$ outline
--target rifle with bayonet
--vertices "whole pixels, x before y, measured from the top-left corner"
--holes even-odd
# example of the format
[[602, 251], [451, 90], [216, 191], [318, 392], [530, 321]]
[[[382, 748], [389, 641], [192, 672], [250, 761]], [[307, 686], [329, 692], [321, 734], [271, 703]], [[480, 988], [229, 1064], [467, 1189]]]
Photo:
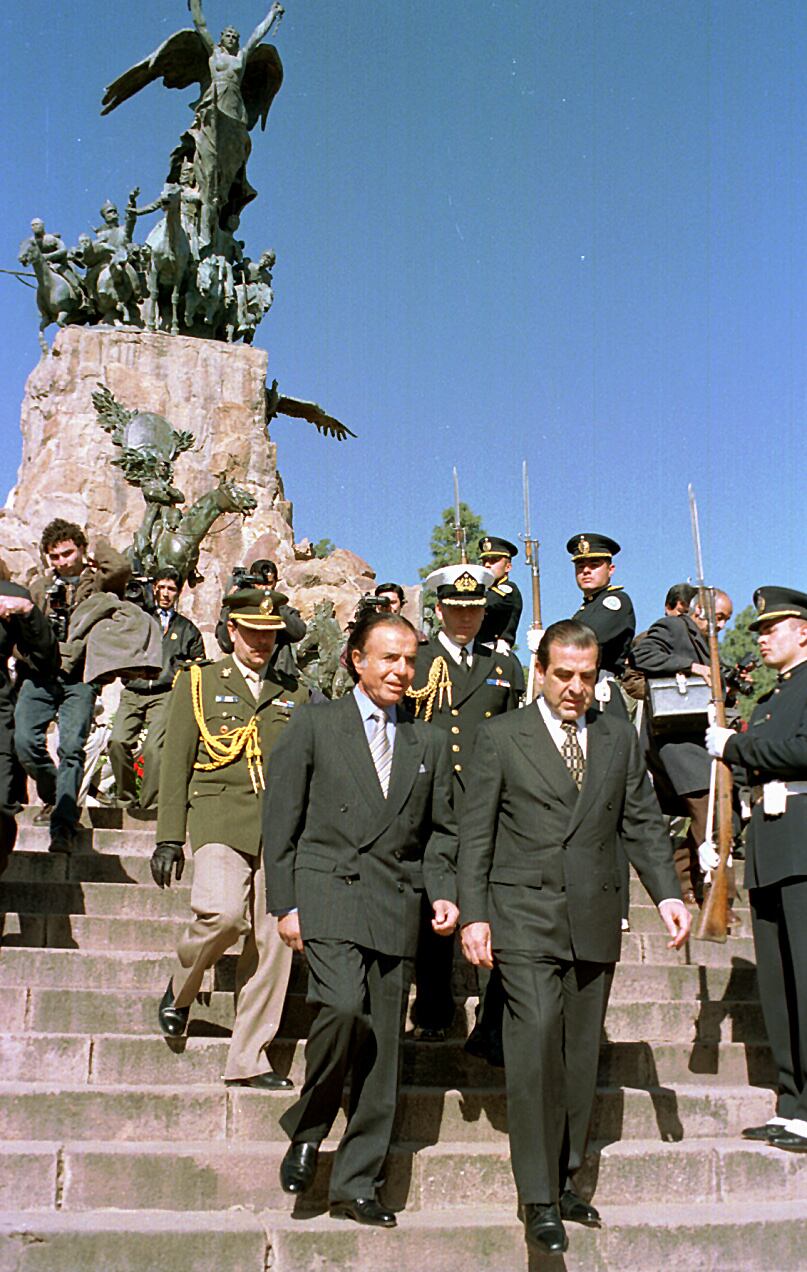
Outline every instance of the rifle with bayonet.
[[467, 535], [466, 530], [461, 521], [458, 473], [455, 465], [453, 471], [454, 499], [454, 529], [456, 545], [460, 556], [460, 561], [463, 565], [468, 563], [467, 548]]
[[[523, 460], [522, 472], [524, 521], [524, 533], [520, 536], [525, 546], [525, 559], [531, 570], [532, 598], [532, 628], [538, 630], [542, 629], [541, 609], [539, 551], [540, 543], [531, 533], [530, 496], [527, 460]], [[537, 655], [531, 654], [527, 690], [527, 703], [532, 702], [536, 695], [536, 677]]]
[[[717, 832], [718, 865], [711, 873], [711, 885], [706, 892], [698, 924], [694, 934], [696, 939], [725, 943], [728, 933], [729, 905], [728, 863], [733, 842], [732, 797], [733, 778], [730, 767], [721, 759], [712, 759], [715, 793], [714, 810]], [[707, 619], [709, 654], [711, 699], [715, 723], [721, 727], [726, 728], [725, 704], [722, 684], [715, 611], [715, 591], [705, 584], [697, 504], [692, 484], [688, 487], [692, 530], [696, 564], [696, 580], [701, 610]]]

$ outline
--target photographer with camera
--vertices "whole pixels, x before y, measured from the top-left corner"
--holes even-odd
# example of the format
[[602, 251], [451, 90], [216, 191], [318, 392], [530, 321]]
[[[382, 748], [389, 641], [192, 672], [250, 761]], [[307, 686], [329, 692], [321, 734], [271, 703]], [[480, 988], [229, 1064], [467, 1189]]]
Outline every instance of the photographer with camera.
[[[182, 578], [176, 570], [166, 567], [143, 585], [141, 606], [156, 617], [162, 627], [162, 669], [157, 677], [132, 679], [122, 689], [109, 742], [109, 757], [115, 780], [118, 806], [130, 811], [137, 809], [144, 812], [156, 811], [161, 757], [166, 728], [170, 692], [179, 667], [205, 659], [203, 635], [191, 620], [177, 612], [176, 605], [182, 585]], [[144, 729], [148, 730], [142, 747], [143, 765], [139, 796], [137, 791], [134, 762], [138, 741]]]
[[[306, 634], [307, 627], [298, 610], [288, 604], [288, 598], [284, 598], [284, 603], [279, 606], [278, 612], [285, 627], [278, 632], [271, 662], [274, 668], [288, 675], [297, 676], [297, 664], [291, 645], [300, 642]], [[278, 569], [274, 561], [261, 558], [253, 561], [248, 567], [234, 566], [225, 594], [244, 589], [259, 588], [266, 591], [278, 591]], [[224, 605], [221, 610], [215, 631], [216, 641], [224, 654], [232, 653], [233, 647], [228, 630], [228, 614]]]
[[[15, 713], [15, 739], [18, 758], [29, 777], [34, 781], [43, 806], [34, 819], [35, 825], [50, 824], [50, 851], [70, 852], [79, 816], [77, 798], [85, 761], [85, 746], [93, 715], [98, 688], [83, 681], [84, 661], [82, 654], [54, 672], [29, 659], [19, 664], [20, 684]], [[87, 539], [79, 525], [57, 518], [44, 527], [40, 547], [51, 568], [31, 583], [32, 600], [50, 622], [57, 640], [64, 645], [71, 616], [78, 605], [97, 592], [112, 592], [121, 597], [132, 570], [128, 561], [104, 540], [98, 539], [93, 556], [87, 554]], [[47, 729], [55, 720], [59, 726], [58, 769], [47, 749]]]

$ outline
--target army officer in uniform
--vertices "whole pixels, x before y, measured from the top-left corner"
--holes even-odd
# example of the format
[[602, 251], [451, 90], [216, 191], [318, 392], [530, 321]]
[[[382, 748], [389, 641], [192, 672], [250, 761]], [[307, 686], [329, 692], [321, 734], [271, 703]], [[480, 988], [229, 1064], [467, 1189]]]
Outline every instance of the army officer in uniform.
[[746, 842], [745, 882], [749, 892], [760, 996], [765, 1023], [778, 1074], [777, 1114], [764, 1125], [746, 1128], [743, 1137], [798, 1152], [807, 1152], [807, 594], [786, 588], [765, 585], [753, 594], [758, 614], [748, 627], [757, 631], [761, 660], [779, 673], [776, 685], [757, 702], [746, 732], [739, 733], [713, 725], [706, 732], [709, 753], [745, 770], [752, 792], [753, 809]]
[[226, 1082], [271, 1090], [292, 1085], [269, 1069], [265, 1051], [278, 1029], [290, 971], [291, 951], [279, 938], [276, 920], [267, 913], [261, 846], [261, 816], [265, 769], [271, 766], [271, 752], [298, 704], [308, 701], [308, 694], [295, 679], [269, 665], [277, 634], [284, 626], [279, 611], [287, 598], [278, 593], [244, 588], [224, 598], [233, 653], [215, 663], [182, 671], [172, 692], [160, 777], [156, 849], [152, 858], [152, 873], [159, 886], [169, 886], [174, 866], [179, 880], [183, 866], [183, 846], [187, 831], [195, 858], [191, 902], [195, 916], [179, 940], [177, 965], [159, 1007], [159, 1026], [166, 1037], [182, 1036], [206, 970], [243, 935], [245, 942], [236, 970], [236, 1018], [224, 1076]]
[[517, 546], [501, 537], [485, 536], [479, 541], [478, 547], [481, 563], [493, 576], [493, 580], [486, 590], [486, 607], [478, 638], [481, 643], [488, 644], [502, 652], [509, 652], [515, 643], [517, 631], [523, 608], [523, 600], [519, 589], [510, 577], [512, 561], [518, 554]]
[[[433, 724], [449, 735], [453, 780], [453, 803], [459, 821], [465, 793], [465, 772], [477, 730], [484, 721], [517, 707], [523, 691], [523, 670], [514, 655], [495, 652], [478, 640], [493, 577], [485, 567], [469, 563], [443, 567], [431, 573], [425, 583], [437, 593], [436, 611], [442, 627], [436, 636], [418, 648], [415, 679], [406, 697], [417, 717]], [[455, 1009], [451, 986], [453, 944], [432, 933], [430, 913], [424, 903], [415, 972], [417, 994], [415, 1006], [416, 1036], [431, 1041], [441, 1041], [452, 1022]]]
[[572, 617], [594, 631], [600, 646], [600, 673], [606, 673], [612, 677], [619, 677], [624, 669], [626, 655], [636, 631], [636, 619], [631, 599], [621, 586], [611, 582], [614, 571], [613, 557], [620, 552], [620, 545], [608, 536], [591, 533], [573, 535], [566, 545], [574, 565], [576, 582], [583, 595], [582, 605]]

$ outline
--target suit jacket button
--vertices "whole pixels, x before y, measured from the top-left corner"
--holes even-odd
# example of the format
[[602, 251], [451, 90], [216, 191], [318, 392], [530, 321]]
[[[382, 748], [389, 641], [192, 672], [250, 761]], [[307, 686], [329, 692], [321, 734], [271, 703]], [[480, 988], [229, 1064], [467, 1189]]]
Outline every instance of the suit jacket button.
[[348, 807], [345, 803], [339, 807], [341, 808], [340, 809], [341, 813], [345, 813], [348, 811]]
[[403, 858], [403, 853], [399, 850], [395, 850], [393, 854], [394, 858], [400, 862]]
[[602, 890], [604, 891], [608, 891], [609, 887], [608, 883], [603, 883], [602, 886]]
[[492, 713], [489, 711], [485, 711], [484, 714], [484, 718], [491, 718]]
[[455, 734], [459, 734], [460, 730], [459, 726], [455, 725], [451, 727], [451, 733], [457, 735]]
[[352, 878], [347, 877], [345, 880], [346, 885], [350, 886], [353, 882]]
[[402, 894], [405, 890], [405, 886], [403, 883], [399, 883], [398, 886], [398, 891]]
[[456, 753], [460, 751], [461, 747], [457, 744], [452, 744], [452, 752]]

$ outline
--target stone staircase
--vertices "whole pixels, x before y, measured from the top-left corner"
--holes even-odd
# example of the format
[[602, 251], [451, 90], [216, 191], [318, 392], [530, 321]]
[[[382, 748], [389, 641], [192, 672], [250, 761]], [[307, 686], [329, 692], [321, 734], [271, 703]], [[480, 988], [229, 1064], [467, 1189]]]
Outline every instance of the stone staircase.
[[[221, 1079], [232, 1016], [233, 957], [222, 960], [210, 993], [194, 1007], [189, 1037], [169, 1045], [158, 1033], [155, 1010], [170, 971], [172, 950], [188, 911], [190, 862], [181, 885], [161, 894], [148, 874], [154, 828], [97, 810], [70, 859], [47, 854], [47, 832], [22, 822], [17, 850], [2, 881], [0, 1096], [0, 1272], [333, 1272], [353, 1269], [506, 1272], [527, 1268], [606, 1269], [789, 1269], [807, 1268], [807, 1159], [740, 1140], [739, 1130], [772, 1114], [771, 1067], [757, 996], [749, 918], [725, 946], [695, 943], [675, 954], [636, 879], [633, 883], [632, 931], [626, 938], [606, 1024], [587, 1184], [604, 1218], [602, 1231], [570, 1226], [570, 1252], [550, 1260], [527, 1257], [509, 1165], [501, 1073], [466, 1055], [461, 1046], [475, 1005], [471, 970], [456, 962], [457, 1035], [440, 1045], [405, 1041], [403, 1087], [385, 1200], [402, 1211], [397, 1231], [366, 1230], [327, 1217], [327, 1150], [313, 1192], [296, 1203], [281, 1192], [276, 1174], [286, 1143], [277, 1119], [294, 1095], [224, 1088]], [[292, 990], [272, 1062], [300, 1082], [307, 1020], [303, 964], [294, 968]]]

